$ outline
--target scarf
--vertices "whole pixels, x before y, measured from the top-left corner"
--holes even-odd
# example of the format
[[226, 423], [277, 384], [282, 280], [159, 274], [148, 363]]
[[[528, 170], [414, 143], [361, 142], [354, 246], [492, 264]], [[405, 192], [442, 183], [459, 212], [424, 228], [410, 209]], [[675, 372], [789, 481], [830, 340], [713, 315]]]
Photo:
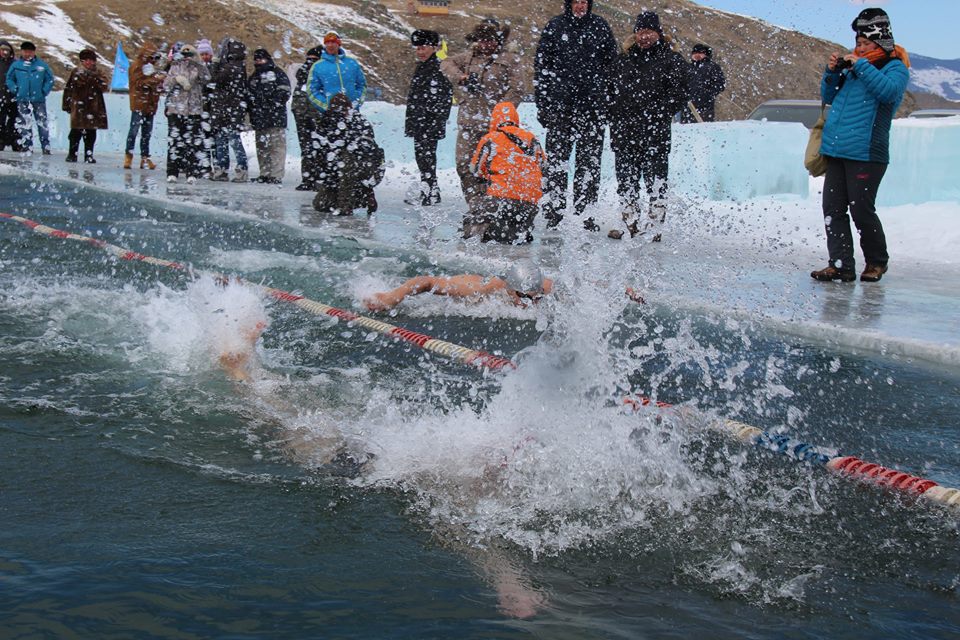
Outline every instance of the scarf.
[[893, 52], [888, 53], [881, 48], [876, 49], [863, 56], [868, 62], [875, 65], [879, 62], [891, 58], [900, 59], [907, 68], [910, 68], [909, 56], [906, 50], [900, 45], [895, 45]]

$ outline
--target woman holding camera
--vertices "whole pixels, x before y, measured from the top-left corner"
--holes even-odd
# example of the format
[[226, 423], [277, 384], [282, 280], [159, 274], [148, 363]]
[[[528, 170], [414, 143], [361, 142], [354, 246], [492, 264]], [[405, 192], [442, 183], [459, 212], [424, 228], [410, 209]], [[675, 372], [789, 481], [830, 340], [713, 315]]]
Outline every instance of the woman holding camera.
[[891, 122], [904, 95], [909, 79], [909, 57], [903, 48], [895, 44], [888, 15], [883, 10], [872, 8], [861, 12], [851, 25], [857, 36], [853, 53], [831, 55], [821, 83], [822, 100], [832, 106], [824, 126], [821, 153], [828, 161], [823, 193], [823, 204], [829, 259], [828, 267], [810, 273], [815, 280], [851, 282], [856, 279], [851, 217], [860, 234], [860, 243], [866, 265], [859, 279], [865, 282], [877, 282], [887, 270], [888, 258], [885, 236], [875, 205], [877, 192], [889, 161], [889, 139]]

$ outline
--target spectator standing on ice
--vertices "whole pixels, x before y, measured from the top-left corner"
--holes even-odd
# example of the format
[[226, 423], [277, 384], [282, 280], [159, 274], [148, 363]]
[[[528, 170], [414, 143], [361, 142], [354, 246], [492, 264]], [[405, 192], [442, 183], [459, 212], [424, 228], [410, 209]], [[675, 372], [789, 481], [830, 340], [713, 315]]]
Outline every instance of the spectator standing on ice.
[[310, 102], [309, 91], [310, 72], [314, 64], [319, 61], [323, 53], [323, 47], [314, 47], [307, 52], [303, 63], [297, 66], [293, 74], [294, 84], [291, 108], [294, 117], [301, 154], [301, 184], [295, 188], [301, 191], [314, 191], [318, 185], [320, 167], [319, 162], [320, 141], [318, 135], [318, 131], [321, 114]]
[[385, 173], [384, 152], [376, 141], [373, 128], [367, 119], [359, 112], [352, 108], [350, 101], [344, 94], [335, 94], [331, 99], [322, 117], [319, 131], [323, 145], [321, 151], [325, 161], [313, 205], [318, 212], [339, 215], [351, 215], [354, 209], [366, 206], [368, 215], [376, 211], [378, 206], [373, 188], [381, 182]]
[[330, 31], [325, 36], [323, 42], [324, 51], [319, 62], [313, 65], [310, 74], [309, 89], [310, 99], [315, 108], [322, 112], [327, 110], [330, 100], [334, 95], [342, 93], [348, 97], [355, 110], [359, 110], [364, 102], [366, 93], [366, 80], [363, 70], [355, 59], [348, 56], [342, 47], [342, 39], [336, 31]]
[[148, 41], [141, 46], [130, 68], [129, 75], [129, 97], [131, 117], [126, 143], [124, 162], [124, 169], [132, 169], [133, 154], [138, 134], [140, 135], [140, 169], [148, 168], [152, 170], [156, 167], [150, 156], [150, 139], [165, 77], [161, 67], [162, 56], [156, 44]]
[[225, 38], [218, 47], [218, 54], [211, 67], [211, 82], [213, 86], [209, 101], [210, 119], [213, 135], [213, 167], [210, 179], [217, 181], [229, 181], [230, 161], [230, 153], [231, 147], [236, 161], [234, 182], [245, 182], [249, 181], [248, 170], [248, 159], [240, 136], [247, 114], [249, 98], [247, 84], [246, 62], [247, 47], [241, 42], [233, 38]]
[[445, 137], [446, 125], [452, 106], [453, 87], [440, 70], [440, 62], [436, 54], [440, 44], [440, 35], [435, 31], [417, 30], [410, 36], [418, 62], [408, 91], [405, 120], [405, 136], [413, 138], [415, 156], [421, 179], [419, 201], [423, 207], [440, 203], [440, 195], [436, 172], [438, 142]]
[[21, 53], [20, 58], [12, 63], [6, 75], [6, 86], [16, 100], [18, 112], [16, 127], [21, 151], [30, 152], [33, 144], [32, 129], [35, 121], [41, 147], [43, 155], [50, 155], [50, 148], [46, 99], [53, 87], [54, 77], [50, 67], [42, 60], [36, 57], [36, 47], [32, 42], [24, 41], [20, 46]]
[[[542, 209], [550, 227], [559, 224], [566, 205], [569, 161], [575, 147], [574, 212], [579, 216], [588, 205], [597, 202], [601, 174], [600, 165], [606, 121], [606, 95], [610, 69], [618, 53], [618, 47], [612, 31], [606, 20], [592, 13], [593, 0], [564, 0], [564, 13], [551, 19], [543, 30], [536, 52], [534, 80], [538, 119], [546, 130], [546, 149], [550, 160], [546, 169], [546, 199]], [[589, 228], [596, 225], [590, 220], [585, 223]]]
[[0, 40], [0, 152], [9, 146], [14, 151], [19, 151], [20, 147], [17, 138], [16, 130], [17, 106], [15, 95], [7, 86], [5, 80], [8, 71], [14, 60], [14, 50], [8, 41]]
[[505, 101], [494, 108], [488, 134], [481, 139], [471, 161], [471, 170], [488, 184], [482, 213], [474, 214], [473, 219], [464, 221], [464, 238], [480, 234], [482, 243], [492, 241], [511, 244], [531, 243], [533, 224], [541, 197], [542, 169], [547, 159], [537, 139], [532, 133], [520, 128], [519, 116], [514, 105]]
[[215, 88], [212, 78], [214, 55], [213, 47], [209, 39], [204, 38], [197, 41], [195, 45], [200, 62], [204, 65], [211, 76], [211, 80], [204, 86], [203, 107], [201, 118], [201, 128], [203, 132], [205, 153], [203, 162], [204, 168], [204, 177], [210, 178], [213, 165], [214, 135], [212, 124], [211, 107], [212, 96]]
[[197, 57], [196, 49], [191, 45], [183, 45], [175, 56], [163, 85], [166, 96], [165, 112], [168, 120], [167, 182], [176, 182], [181, 173], [186, 174], [188, 183], [193, 183], [204, 172], [204, 135], [201, 127], [203, 91], [210, 78], [209, 72]]
[[107, 111], [103, 94], [109, 91], [109, 83], [105, 76], [97, 66], [97, 57], [95, 52], [90, 49], [84, 49], [79, 54], [80, 65], [72, 71], [63, 90], [62, 101], [62, 110], [70, 114], [70, 131], [68, 137], [69, 146], [66, 162], [76, 162], [81, 138], [84, 144], [84, 163], [95, 163], [94, 150], [98, 129], [108, 129]]
[[290, 96], [290, 82], [286, 73], [277, 67], [269, 53], [264, 49], [256, 49], [253, 55], [254, 69], [248, 80], [249, 106], [250, 121], [255, 133], [257, 156], [260, 167], [260, 174], [256, 182], [270, 184], [281, 184], [285, 171], [286, 148], [287, 102]]
[[[699, 43], [693, 47], [691, 56], [689, 86], [690, 84], [690, 101], [696, 109], [703, 122], [712, 122], [716, 120], [715, 109], [716, 97], [725, 90], [725, 77], [721, 68], [712, 58], [713, 52], [711, 48], [705, 44]], [[692, 123], [697, 121], [689, 106], [685, 106], [681, 115], [681, 123]]]
[[475, 150], [481, 138], [487, 133], [493, 109], [498, 103], [505, 101], [519, 103], [521, 96], [521, 82], [517, 58], [504, 50], [511, 29], [489, 19], [478, 24], [465, 39], [473, 46], [468, 50], [447, 58], [441, 64], [441, 70], [453, 86], [458, 105], [456, 156], [456, 166], [464, 197], [467, 203], [469, 217], [486, 190], [486, 182], [470, 172], [470, 164]]
[[[673, 117], [688, 100], [688, 66], [685, 60], [673, 50], [663, 33], [658, 15], [653, 12], [643, 12], [636, 19], [633, 36], [626, 51], [619, 55], [611, 75], [610, 92], [610, 114], [611, 146], [614, 152], [622, 217], [631, 236], [648, 231], [654, 241], [659, 241], [660, 235], [656, 228], [665, 220], [669, 156], [672, 138], [671, 124]], [[647, 222], [641, 230], [637, 219], [647, 206]], [[611, 230], [611, 237], [620, 238], [623, 231]]]
[[889, 16], [882, 9], [864, 9], [851, 24], [857, 39], [853, 53], [831, 55], [821, 82], [822, 102], [832, 105], [823, 130], [821, 153], [828, 161], [823, 191], [823, 208], [829, 257], [828, 267], [811, 273], [815, 280], [848, 282], [856, 279], [853, 240], [850, 225], [851, 216], [860, 234], [860, 244], [866, 264], [859, 280], [866, 282], [878, 282], [887, 270], [889, 257], [883, 228], [876, 211], [876, 196], [889, 162], [889, 142], [891, 122], [903, 97], [909, 81], [909, 56], [903, 48], [895, 44]]

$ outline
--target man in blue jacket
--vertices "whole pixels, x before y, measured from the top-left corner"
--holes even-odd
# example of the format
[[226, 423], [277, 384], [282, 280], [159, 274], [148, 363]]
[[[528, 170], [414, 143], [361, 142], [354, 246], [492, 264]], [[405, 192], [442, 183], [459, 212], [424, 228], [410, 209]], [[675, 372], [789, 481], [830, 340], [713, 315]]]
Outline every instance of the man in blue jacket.
[[355, 59], [348, 57], [341, 47], [342, 41], [338, 33], [333, 30], [325, 35], [323, 45], [324, 50], [319, 61], [311, 68], [309, 82], [309, 97], [312, 104], [320, 111], [325, 112], [329, 105], [330, 98], [339, 93], [346, 94], [355, 110], [359, 110], [364, 100], [366, 91], [366, 79], [361, 67]]
[[21, 44], [21, 57], [10, 66], [6, 76], [6, 87], [14, 95], [18, 106], [17, 131], [21, 148], [25, 152], [29, 152], [32, 147], [32, 122], [36, 121], [43, 155], [50, 155], [46, 98], [53, 89], [54, 77], [50, 68], [46, 63], [36, 57], [36, 47], [32, 42], [26, 41]]

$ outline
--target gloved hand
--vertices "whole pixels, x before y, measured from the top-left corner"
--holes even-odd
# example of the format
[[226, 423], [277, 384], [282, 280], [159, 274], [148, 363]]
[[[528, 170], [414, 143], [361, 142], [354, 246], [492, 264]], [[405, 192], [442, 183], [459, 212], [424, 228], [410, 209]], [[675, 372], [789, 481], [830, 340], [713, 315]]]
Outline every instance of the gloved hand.
[[191, 87], [191, 84], [186, 76], [182, 75], [177, 75], [174, 79], [184, 90], [189, 91]]

